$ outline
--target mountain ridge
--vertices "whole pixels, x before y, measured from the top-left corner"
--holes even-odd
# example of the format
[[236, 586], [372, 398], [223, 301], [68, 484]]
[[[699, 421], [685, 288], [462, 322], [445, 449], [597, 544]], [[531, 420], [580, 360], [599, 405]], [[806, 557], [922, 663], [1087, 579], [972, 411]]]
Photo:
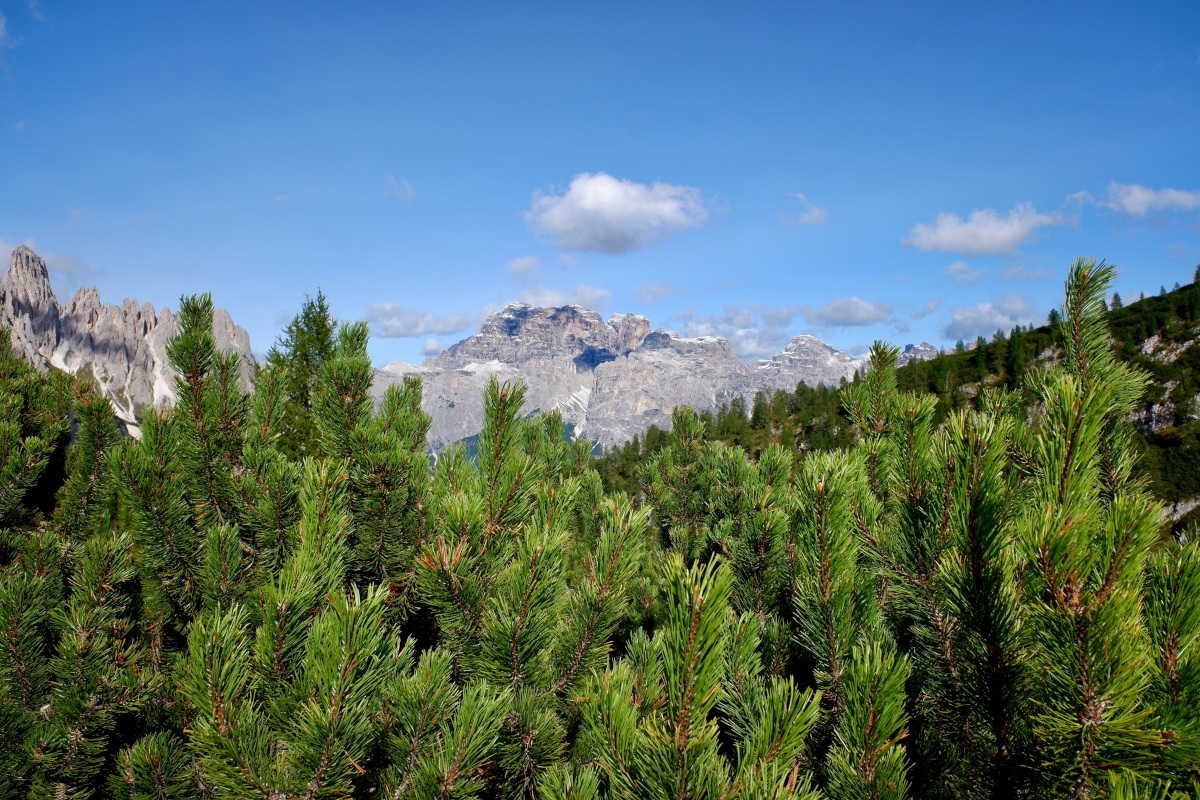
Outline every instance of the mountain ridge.
[[[482, 390], [493, 375], [502, 380], [522, 379], [528, 388], [527, 408], [531, 413], [558, 410], [577, 436], [585, 436], [602, 447], [620, 444], [653, 426], [670, 429], [672, 408], [683, 405], [711, 411], [739, 396], [749, 401], [760, 391], [793, 390], [797, 383], [837, 385], [843, 378], [849, 380], [865, 363], [806, 333], [793, 338], [779, 355], [747, 364], [738, 359], [730, 342], [721, 336], [684, 337], [666, 328], [653, 329], [646, 316], [618, 312], [605, 320], [598, 312], [576, 305], [539, 307], [513, 302], [488, 318], [479, 331], [419, 365], [396, 361], [377, 369], [373, 392], [376, 398], [409, 375], [420, 375], [424, 384], [424, 408], [433, 418], [429, 441], [436, 449], [475, 435], [483, 424]], [[939, 352], [930, 344], [908, 347], [909, 358], [931, 357]]]
[[[0, 283], [0, 324], [10, 327], [13, 353], [40, 369], [54, 368], [75, 375], [89, 375], [101, 393], [110, 399], [115, 413], [131, 434], [139, 433], [138, 418], [147, 409], [174, 403], [173, 371], [167, 360], [166, 344], [178, 330], [177, 316], [165, 305], [156, 313], [152, 304], [127, 298], [119, 305], [102, 303], [96, 287], [80, 287], [66, 303], [60, 304], [51, 288], [46, 261], [24, 244], [12, 252], [8, 269]], [[255, 364], [247, 332], [233, 322], [227, 311], [217, 308], [213, 315], [213, 334], [219, 350], [241, 355], [241, 382], [244, 389], [252, 389]]]

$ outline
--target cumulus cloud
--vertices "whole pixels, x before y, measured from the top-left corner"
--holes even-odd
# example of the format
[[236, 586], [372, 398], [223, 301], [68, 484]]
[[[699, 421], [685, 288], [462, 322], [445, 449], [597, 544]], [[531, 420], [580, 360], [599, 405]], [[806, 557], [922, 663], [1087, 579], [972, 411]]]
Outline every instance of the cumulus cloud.
[[965, 220], [954, 213], [944, 212], [939, 214], [933, 224], [917, 224], [903, 240], [903, 244], [923, 251], [958, 252], [967, 257], [983, 255], [1007, 255], [1022, 244], [1032, 241], [1040, 228], [1065, 224], [1068, 220], [1060, 214], [1038, 213], [1030, 203], [1020, 203], [1003, 216], [991, 208], [973, 210]]
[[855, 327], [866, 326], [885, 321], [892, 314], [892, 307], [885, 302], [873, 303], [854, 296], [834, 300], [817, 308], [804, 307], [800, 309], [809, 323], [819, 327]]
[[436, 338], [427, 338], [422, 346], [421, 353], [425, 356], [435, 356], [447, 347]]
[[563, 289], [556, 289], [540, 284], [534, 284], [520, 291], [516, 298], [521, 302], [540, 307], [556, 307], [573, 304], [598, 311], [606, 310], [612, 298], [612, 293], [601, 287], [579, 284]]
[[672, 321], [681, 326], [681, 334], [688, 337], [701, 336], [719, 336], [729, 340], [739, 358], [766, 358], [782, 351], [791, 337], [784, 331], [799, 311], [795, 308], [774, 308], [742, 304], [734, 306], [725, 306], [722, 313], [710, 316], [699, 314], [693, 309], [671, 316]]
[[970, 341], [979, 336], [989, 336], [997, 330], [1007, 331], [1019, 324], [1026, 325], [1041, 321], [1045, 315], [1035, 309], [1033, 302], [1021, 292], [1014, 292], [1006, 296], [996, 303], [985, 302], [969, 307], [951, 309], [951, 319], [942, 332], [947, 339]]
[[598, 172], [577, 174], [563, 193], [534, 192], [530, 209], [525, 212], [525, 219], [535, 234], [547, 236], [562, 250], [591, 251], [614, 255], [636, 250], [648, 245], [658, 244], [673, 235], [704, 224], [709, 216], [700, 190], [693, 187], [656, 182], [648, 185]]
[[826, 207], [808, 198], [802, 193], [792, 193], [788, 196], [798, 199], [801, 205], [801, 211], [793, 213], [780, 213], [779, 217], [782, 223], [791, 226], [814, 225], [820, 225], [827, 221], [829, 212]]
[[366, 317], [375, 335], [381, 338], [399, 338], [435, 335], [447, 335], [478, 325], [478, 317], [471, 315], [464, 311], [447, 316], [438, 317], [427, 311], [408, 309], [391, 302], [368, 304]]
[[910, 318], [914, 319], [921, 319], [927, 316], [936, 310], [940, 305], [940, 299], [932, 299], [923, 305], [922, 308], [910, 314]]
[[634, 293], [644, 303], [648, 305], [652, 305], [665, 300], [672, 296], [675, 292], [675, 287], [671, 284], [666, 284], [655, 281], [647, 281], [634, 288]]
[[982, 268], [977, 268], [961, 260], [953, 263], [948, 266], [943, 270], [943, 274], [953, 277], [958, 284], [964, 286], [972, 286], [979, 282], [980, 278], [989, 274], [989, 270]]
[[512, 260], [507, 263], [506, 268], [507, 272], [511, 275], [523, 275], [531, 273], [535, 273], [540, 270], [541, 262], [537, 257], [530, 255], [526, 255]]
[[1004, 280], [1008, 281], [1021, 280], [1042, 280], [1051, 278], [1053, 275], [1053, 270], [1046, 268], [1030, 268], [1020, 264], [1009, 265], [999, 276]]
[[1171, 210], [1188, 211], [1200, 209], [1200, 191], [1185, 191], [1171, 188], [1153, 189], [1137, 184], [1121, 184], [1111, 181], [1104, 199], [1096, 204], [1133, 217], [1144, 217], [1163, 211]]

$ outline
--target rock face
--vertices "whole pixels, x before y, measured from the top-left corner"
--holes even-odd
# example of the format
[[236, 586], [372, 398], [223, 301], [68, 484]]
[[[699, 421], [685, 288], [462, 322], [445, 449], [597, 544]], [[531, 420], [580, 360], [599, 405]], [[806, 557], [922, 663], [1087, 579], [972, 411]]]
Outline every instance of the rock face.
[[[117, 416], [128, 426], [136, 426], [137, 417], [145, 408], [173, 403], [173, 371], [167, 362], [166, 343], [178, 331], [176, 316], [164, 306], [157, 314], [151, 305], [126, 298], [120, 306], [101, 303], [96, 287], [80, 288], [68, 302], [60, 306], [51, 288], [45, 261], [27, 247], [21, 245], [12, 254], [9, 268], [0, 284], [0, 324], [11, 328], [13, 353], [39, 368], [53, 367], [74, 374], [89, 374], [112, 403]], [[214, 337], [219, 350], [241, 355], [243, 387], [249, 391], [255, 364], [247, 331], [234, 324], [227, 311], [217, 309], [213, 316]]]
[[514, 303], [488, 319], [477, 333], [418, 366], [395, 361], [377, 372], [373, 391], [378, 396], [409, 374], [421, 375], [424, 385], [424, 409], [434, 417], [429, 440], [436, 448], [477, 434], [483, 418], [482, 391], [492, 374], [502, 380], [522, 379], [527, 385], [526, 413], [558, 409], [577, 434], [606, 446], [622, 443], [653, 425], [669, 429], [673, 407], [686, 404], [701, 410], [712, 410], [740, 395], [750, 401], [757, 391], [793, 390], [798, 382], [835, 385], [864, 365], [812, 336], [797, 336], [783, 353], [750, 367], [740, 362], [727, 339], [712, 337], [683, 338], [668, 330], [653, 330], [645, 316], [615, 313], [606, 321], [594, 311], [571, 305], [558, 308], [540, 308]]
[[930, 360], [937, 357], [940, 353], [937, 347], [927, 342], [922, 342], [918, 345], [906, 344], [898, 356], [897, 361], [897, 367], [902, 366], [912, 361], [919, 361]]

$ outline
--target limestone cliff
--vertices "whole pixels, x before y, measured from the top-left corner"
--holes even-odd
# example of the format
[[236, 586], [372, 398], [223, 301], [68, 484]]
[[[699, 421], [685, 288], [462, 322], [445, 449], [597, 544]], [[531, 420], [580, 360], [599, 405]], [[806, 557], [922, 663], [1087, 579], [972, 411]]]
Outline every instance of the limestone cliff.
[[[110, 398], [117, 416], [128, 426], [135, 426], [139, 415], [148, 407], [166, 405], [174, 402], [173, 372], [167, 361], [166, 343], [177, 331], [177, 318], [166, 306], [156, 313], [152, 305], [127, 298], [120, 306], [102, 303], [95, 287], [80, 288], [68, 302], [60, 306], [51, 288], [45, 261], [30, 249], [22, 245], [12, 252], [9, 268], [0, 284], [0, 324], [11, 328], [13, 353], [40, 368], [56, 368], [74, 374], [90, 375], [102, 392]], [[226, 310], [214, 311], [214, 336], [219, 350], [236, 352], [241, 356], [243, 386], [249, 391], [255, 364], [247, 331], [234, 324]]]
[[482, 391], [492, 374], [503, 380], [522, 379], [528, 387], [526, 409], [529, 413], [558, 409], [575, 433], [606, 446], [619, 444], [653, 425], [669, 429], [672, 409], [683, 404], [710, 411], [738, 396], [751, 400], [757, 391], [793, 390], [798, 383], [835, 385], [864, 365], [813, 336], [797, 336], [781, 354], [748, 367], [737, 358], [729, 341], [716, 337], [683, 338], [668, 330], [653, 330], [645, 316], [615, 313], [606, 321], [597, 312], [571, 305], [558, 308], [537, 308], [514, 302], [487, 320], [478, 333], [454, 345], [420, 366], [395, 361], [377, 372], [374, 390], [377, 396], [408, 374], [422, 375], [425, 390], [424, 407], [433, 417], [430, 441], [436, 448], [477, 434], [483, 421]]

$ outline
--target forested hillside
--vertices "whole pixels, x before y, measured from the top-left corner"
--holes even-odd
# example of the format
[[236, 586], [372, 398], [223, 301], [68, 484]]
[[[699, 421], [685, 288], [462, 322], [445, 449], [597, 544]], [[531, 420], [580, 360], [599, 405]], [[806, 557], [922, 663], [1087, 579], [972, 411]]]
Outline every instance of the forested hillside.
[[[804, 390], [751, 412], [709, 420], [677, 408], [671, 434], [653, 434], [627, 492], [606, 490], [587, 441], [565, 442], [560, 416], [525, 417], [522, 385], [490, 382], [476, 459], [458, 447], [430, 461], [419, 379], [410, 378], [373, 404], [365, 324], [341, 325], [331, 350], [283, 341], [250, 396], [240, 390], [238, 357], [215, 350], [209, 297], [183, 298], [179, 332], [168, 348], [179, 403], [144, 419], [141, 440], [121, 439], [108, 401], [59, 375], [38, 373], [0, 348], [0, 736], [0, 797], [77, 798], [705, 798], [1191, 798], [1200, 788], [1200, 543], [1162, 530], [1162, 506], [1138, 474], [1139, 445], [1130, 421], [1151, 381], [1108, 336], [1111, 268], [1082, 260], [1073, 265], [1052, 358], [1009, 380], [997, 344], [897, 371], [895, 347], [875, 346], [866, 375], [839, 390]], [[903, 388], [939, 379], [938, 363], [957, 367], [948, 397], [977, 381], [972, 403]], [[1031, 365], [1043, 349], [1032, 332], [1005, 341]], [[288, 354], [315, 353], [297, 379]], [[723, 443], [761, 434], [750, 450]]]
[[[1154, 495], [1185, 512], [1173, 523], [1179, 531], [1200, 518], [1200, 506], [1187, 511], [1190, 501], [1200, 499], [1200, 347], [1192, 346], [1200, 341], [1200, 270], [1199, 266], [1191, 283], [1125, 304], [1118, 294], [1105, 299], [1104, 313], [1116, 357], [1145, 371], [1152, 381], [1131, 416], [1136, 423], [1135, 440], [1141, 456], [1135, 472], [1150, 481]], [[927, 361], [912, 361], [895, 370], [898, 389], [936, 397], [934, 420], [940, 427], [953, 412], [975, 407], [981, 388], [1000, 387], [1020, 393], [1022, 408], [1030, 410], [1036, 398], [1023, 385], [1029, 369], [1061, 359], [1064, 343], [1056, 309], [1045, 326], [996, 331], [989, 342], [983, 338]], [[858, 434], [843, 408], [842, 387], [810, 387], [800, 383], [792, 393], [760, 394], [749, 407], [738, 399], [714, 415], [703, 414], [706, 438], [745, 448], [752, 457], [770, 445], [779, 444], [800, 458], [803, 452], [845, 449]], [[636, 472], [641, 464], [669, 440], [663, 431], [655, 429], [605, 453], [595, 464], [609, 488], [637, 492]]]

